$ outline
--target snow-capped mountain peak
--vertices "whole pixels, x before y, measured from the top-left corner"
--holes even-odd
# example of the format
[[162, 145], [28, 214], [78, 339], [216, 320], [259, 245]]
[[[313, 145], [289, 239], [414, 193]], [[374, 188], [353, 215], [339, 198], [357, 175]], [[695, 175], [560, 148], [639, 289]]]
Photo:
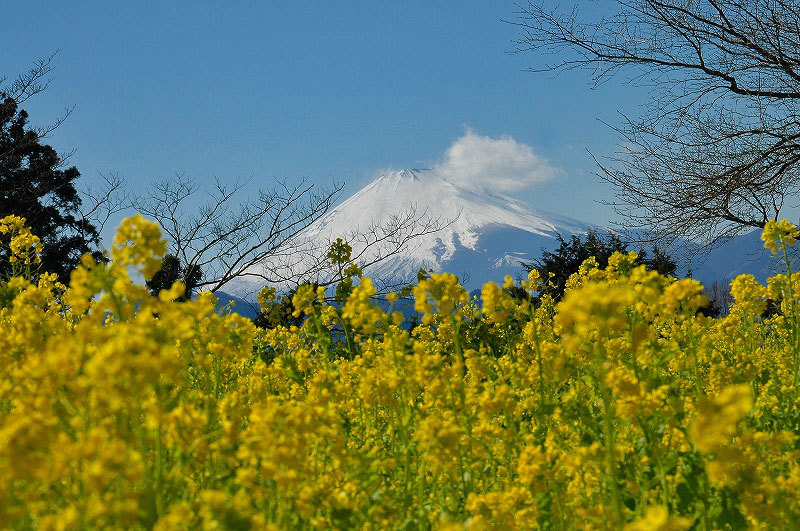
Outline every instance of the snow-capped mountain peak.
[[424, 211], [431, 216], [443, 216], [455, 222], [442, 234], [437, 234], [435, 239], [442, 239], [447, 234], [458, 234], [462, 244], [471, 248], [477, 230], [488, 225], [506, 225], [536, 234], [551, 236], [555, 233], [567, 233], [584, 232], [589, 225], [578, 220], [536, 209], [505, 195], [483, 188], [444, 179], [431, 170], [413, 170], [406, 169], [384, 173], [334, 209], [325, 217], [309, 228], [309, 234], [321, 234], [327, 231], [342, 232], [352, 227], [361, 226], [412, 207], [418, 212]]
[[[324, 256], [331, 242], [340, 236], [350, 243], [359, 264], [370, 264], [365, 272], [374, 279], [390, 282], [413, 282], [419, 268], [455, 273], [468, 290], [474, 290], [489, 281], [501, 282], [505, 275], [519, 278], [524, 272], [523, 264], [539, 259], [543, 249], [557, 248], [559, 235], [565, 238], [593, 230], [603, 233], [606, 229], [565, 216], [544, 211], [493, 190], [443, 177], [433, 170], [402, 169], [385, 172], [308, 227], [281, 258], [288, 261], [286, 278], [293, 278], [294, 272], [314, 271], [317, 276], [305, 275], [302, 280], [325, 280]], [[752, 258], [752, 251], [764, 248], [753, 243], [755, 236], [748, 234], [736, 238], [712, 252], [704, 263], [689, 265], [694, 277], [706, 283], [717, 280], [725, 283], [742, 272], [754, 273], [762, 282], [772, 268], [769, 257]], [[265, 283], [254, 276], [244, 276], [225, 286], [225, 291], [231, 295], [252, 299]], [[686, 266], [679, 268], [679, 275], [687, 274]]]
[[[501, 281], [505, 274], [518, 275], [522, 270], [520, 263], [537, 258], [543, 248], [553, 248], [557, 243], [557, 236], [586, 232], [592, 226], [578, 220], [536, 209], [522, 202], [491, 190], [443, 178], [432, 170], [402, 169], [385, 172], [329, 212], [306, 229], [301, 237], [309, 243], [308, 248], [321, 249], [340, 236], [352, 243], [354, 256], [360, 256], [361, 263], [369, 263], [379, 256], [391, 253], [390, 257], [367, 268], [366, 274], [388, 281], [413, 280], [419, 268], [451, 272], [459, 275], [470, 290], [489, 280]], [[394, 246], [407, 239], [398, 252]], [[235, 284], [229, 291], [242, 292]], [[415, 231], [422, 234], [411, 238]]]

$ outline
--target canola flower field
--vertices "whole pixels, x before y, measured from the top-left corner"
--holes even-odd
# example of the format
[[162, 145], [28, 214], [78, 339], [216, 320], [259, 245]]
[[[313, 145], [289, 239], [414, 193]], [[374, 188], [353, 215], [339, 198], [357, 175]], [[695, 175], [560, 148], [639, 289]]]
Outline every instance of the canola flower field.
[[[35, 275], [39, 242], [17, 217], [0, 220], [15, 276], [0, 285], [0, 524], [16, 529], [150, 528], [163, 529], [365, 528], [372, 529], [685, 529], [794, 528], [800, 521], [800, 386], [800, 273], [793, 273], [789, 256], [798, 231], [787, 222], [771, 222], [762, 234], [766, 246], [784, 257], [788, 271], [760, 285], [747, 275], [731, 283], [735, 303], [729, 315], [715, 320], [696, 312], [705, 302], [701, 285], [692, 279], [674, 280], [634, 266], [634, 254], [616, 254], [605, 271], [587, 260], [558, 304], [545, 297], [536, 306], [491, 283], [484, 287], [480, 301], [471, 301], [452, 274], [433, 275], [412, 289], [422, 323], [409, 332], [400, 326], [402, 317], [373, 305], [374, 288], [368, 278], [340, 284], [341, 305], [324, 304], [324, 293], [303, 287], [293, 298], [297, 314], [307, 316], [302, 327], [260, 329], [238, 315], [219, 316], [208, 293], [190, 302], [174, 302], [184, 291], [180, 284], [154, 298], [132, 278], [153, 276], [167, 247], [156, 225], [136, 216], [120, 226], [108, 264], [85, 261], [73, 274], [68, 290], [47, 274]], [[536, 294], [544, 280], [533, 275], [518, 287]], [[274, 306], [273, 292], [265, 290], [259, 300], [268, 314]], [[341, 244], [330, 256], [344, 265], [348, 251]], [[768, 299], [777, 310], [765, 313]]]

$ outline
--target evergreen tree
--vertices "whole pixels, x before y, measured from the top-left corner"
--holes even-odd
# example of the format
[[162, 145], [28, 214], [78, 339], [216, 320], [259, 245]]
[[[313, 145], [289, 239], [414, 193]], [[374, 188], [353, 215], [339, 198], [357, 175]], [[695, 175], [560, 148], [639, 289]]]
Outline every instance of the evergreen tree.
[[[64, 168], [63, 160], [51, 146], [42, 143], [40, 134], [28, 125], [28, 112], [19, 108], [17, 100], [9, 94], [0, 90], [0, 216], [17, 215], [25, 218], [33, 233], [41, 239], [43, 246], [41, 270], [56, 273], [61, 282], [68, 283], [70, 271], [78, 265], [83, 254], [89, 252], [97, 259], [103, 259], [103, 254], [99, 250], [99, 235], [97, 229], [80, 214], [81, 199], [73, 183], [80, 174], [75, 166]], [[0, 275], [7, 276], [8, 270], [7, 250], [0, 251]]]
[[194, 265], [184, 266], [179, 259], [179, 258], [172, 254], [166, 254], [163, 259], [161, 267], [152, 278], [146, 281], [146, 285], [149, 289], [152, 295], [157, 296], [161, 290], [171, 288], [175, 281], [181, 280], [186, 285], [186, 292], [179, 300], [185, 301], [189, 299], [200, 281], [202, 277], [202, 271], [198, 266]]
[[[543, 251], [541, 259], [533, 263], [525, 265], [529, 271], [536, 269], [544, 281], [549, 281], [549, 286], [545, 289], [556, 301], [563, 295], [568, 278], [579, 270], [580, 265], [588, 258], [594, 257], [601, 268], [607, 267], [609, 257], [616, 252], [627, 252], [628, 245], [620, 239], [618, 235], [611, 233], [604, 237], [591, 230], [584, 238], [574, 235], [567, 241], [559, 234], [559, 247], [553, 251]], [[676, 263], [658, 247], [654, 247], [652, 257], [643, 249], [638, 252], [637, 264], [643, 264], [649, 269], [657, 271], [664, 275], [674, 275], [676, 270]]]

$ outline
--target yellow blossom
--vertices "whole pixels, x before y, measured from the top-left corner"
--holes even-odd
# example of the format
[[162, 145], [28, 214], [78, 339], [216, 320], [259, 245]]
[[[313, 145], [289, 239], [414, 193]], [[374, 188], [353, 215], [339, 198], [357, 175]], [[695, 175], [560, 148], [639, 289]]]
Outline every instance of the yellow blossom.
[[770, 250], [775, 255], [782, 249], [793, 246], [796, 242], [798, 231], [794, 225], [784, 219], [779, 221], [768, 221], [765, 225], [761, 237], [764, 242], [764, 247]]

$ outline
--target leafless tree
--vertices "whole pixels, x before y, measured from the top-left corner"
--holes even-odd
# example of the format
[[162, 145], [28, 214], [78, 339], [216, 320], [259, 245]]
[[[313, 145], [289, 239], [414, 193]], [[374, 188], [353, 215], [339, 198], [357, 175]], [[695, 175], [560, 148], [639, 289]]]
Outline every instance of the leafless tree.
[[339, 184], [323, 191], [304, 180], [296, 184], [279, 181], [271, 190], [259, 190], [254, 198], [238, 200], [245, 192], [246, 182], [240, 181], [227, 185], [219, 181], [210, 189], [205, 190], [183, 174], [154, 183], [143, 195], [133, 198], [132, 207], [139, 212], [154, 219], [160, 226], [169, 241], [170, 252], [180, 260], [182, 267], [193, 270], [200, 270], [202, 277], [194, 287], [215, 292], [235, 278], [251, 275], [249, 270], [271, 256], [287, 247], [300, 232], [328, 211], [341, 189]]
[[[345, 234], [330, 235], [326, 238], [307, 238], [299, 240], [296, 246], [274, 256], [262, 279], [285, 284], [310, 283], [325, 287], [341, 282], [340, 268], [330, 262], [326, 255], [335, 238], [340, 237], [354, 249], [348, 263], [359, 265], [362, 270], [366, 271], [403, 251], [420, 244], [419, 237], [438, 232], [453, 223], [454, 219], [444, 219], [441, 215], [434, 216], [426, 210], [421, 210], [414, 204], [405, 206], [402, 210], [390, 214], [383, 220], [374, 220], [365, 227], [355, 227]], [[385, 293], [405, 287], [408, 279], [383, 278], [373, 278], [378, 293]]]
[[94, 185], [89, 185], [80, 190], [81, 200], [81, 217], [84, 222], [93, 225], [98, 233], [102, 233], [105, 227], [114, 215], [128, 208], [129, 202], [124, 192], [125, 182], [116, 172], [100, 174], [101, 182]]
[[704, 286], [703, 293], [709, 298], [709, 309], [718, 316], [727, 316], [734, 303], [734, 299], [732, 295], [729, 282], [724, 282], [719, 280], [715, 280], [710, 285]]
[[[293, 184], [277, 180], [272, 189], [259, 191], [255, 198], [242, 200], [238, 198], [245, 193], [246, 183], [242, 181], [229, 185], [218, 182], [210, 189], [205, 190], [184, 175], [158, 181], [132, 203], [132, 208], [158, 222], [169, 242], [169, 252], [178, 258], [185, 271], [200, 271], [202, 277], [193, 287], [215, 293], [235, 279], [248, 281], [259, 288], [267, 283], [290, 286], [313, 281], [325, 287], [341, 280], [341, 276], [326, 258], [329, 242], [305, 237], [303, 232], [328, 212], [342, 189], [338, 183], [322, 190], [306, 180]], [[357, 250], [350, 261], [368, 267], [396, 254], [408, 245], [414, 237], [438, 229], [441, 225], [419, 214], [413, 208], [392, 218], [386, 223], [372, 225], [366, 229], [341, 236]], [[205, 195], [203, 204], [198, 204], [200, 195]]]
[[[80, 199], [78, 208], [79, 212], [77, 231], [82, 238], [89, 239], [96, 237], [91, 234], [100, 234], [108, 222], [115, 214], [125, 209], [126, 203], [123, 193], [124, 185], [123, 179], [116, 173], [100, 174], [100, 182], [81, 188], [78, 192]], [[47, 90], [54, 78], [52, 63], [59, 51], [55, 51], [48, 57], [35, 61], [32, 67], [9, 82], [7, 76], [0, 76], [0, 93], [5, 98], [9, 98], [15, 102], [18, 107], [33, 97]], [[35, 135], [20, 138], [30, 138], [30, 142], [38, 142], [47, 137], [67, 120], [75, 107], [69, 107], [57, 119], [46, 125], [32, 128]], [[59, 154], [61, 166], [65, 166], [74, 151]], [[24, 142], [18, 142], [13, 145], [15, 150], [24, 149], [31, 144]], [[0, 164], [7, 157], [13, 156], [15, 152], [2, 152], [0, 156]]]
[[516, 23], [523, 33], [517, 44], [520, 52], [536, 52], [542, 61], [530, 70], [556, 72], [580, 67], [589, 70], [594, 87], [617, 75], [648, 90], [650, 95], [641, 118], [624, 118], [615, 128], [623, 139], [621, 151], [598, 162], [601, 176], [615, 187], [618, 199], [612, 203], [628, 228], [650, 228], [653, 238], [667, 244], [684, 237], [710, 245], [778, 218], [800, 187], [800, 117], [797, 106], [800, 101], [800, 6], [793, 0], [618, 0], [612, 16], [590, 20], [583, 16], [577, 6], [565, 11], [545, 4], [520, 6]]
[[57, 52], [44, 59], [37, 60], [29, 70], [15, 78], [10, 84], [5, 84], [8, 80], [8, 76], [0, 76], [0, 85], [4, 85], [3, 93], [15, 100], [18, 104], [22, 104], [31, 97], [45, 90], [52, 80], [51, 74], [52, 70], [51, 63]]
[[[233, 280], [250, 278], [257, 284], [270, 283], [288, 285], [311, 282], [326, 286], [340, 282], [342, 273], [325, 258], [331, 241], [313, 240], [300, 237], [303, 231], [326, 214], [343, 188], [335, 183], [325, 189], [303, 180], [296, 184], [278, 180], [270, 190], [260, 190], [252, 197], [240, 200], [248, 191], [245, 181], [226, 184], [218, 181], [209, 189], [203, 189], [192, 180], [182, 175], [161, 180], [142, 193], [127, 197], [124, 180], [116, 173], [100, 174], [101, 181], [80, 191], [81, 226], [85, 231], [94, 230], [99, 233], [116, 214], [125, 209], [132, 209], [156, 220], [170, 243], [170, 253], [179, 260], [182, 271], [194, 278], [199, 273], [201, 278], [191, 287], [216, 292]], [[350, 261], [368, 269], [407, 248], [415, 237], [441, 229], [445, 225], [413, 207], [389, 217], [387, 221], [341, 235], [355, 250]], [[8, 84], [6, 78], [0, 77], [2, 93], [20, 103], [46, 90], [50, 82], [54, 55], [36, 62], [31, 69]], [[36, 130], [37, 138], [44, 138], [65, 121], [72, 109], [67, 109], [63, 116], [51, 124]], [[383, 279], [383, 292], [394, 286], [392, 279]]]
[[[36, 60], [31, 68], [16, 77], [9, 84], [7, 76], [0, 75], [0, 91], [4, 96], [13, 100], [20, 106], [32, 97], [45, 91], [53, 80], [52, 69], [52, 63], [59, 51], [55, 51], [47, 58]], [[40, 126], [34, 129], [39, 140], [46, 138], [56, 129], [66, 121], [74, 107], [69, 107], [56, 120], [45, 126]], [[66, 160], [70, 154], [59, 154], [62, 160]]]

